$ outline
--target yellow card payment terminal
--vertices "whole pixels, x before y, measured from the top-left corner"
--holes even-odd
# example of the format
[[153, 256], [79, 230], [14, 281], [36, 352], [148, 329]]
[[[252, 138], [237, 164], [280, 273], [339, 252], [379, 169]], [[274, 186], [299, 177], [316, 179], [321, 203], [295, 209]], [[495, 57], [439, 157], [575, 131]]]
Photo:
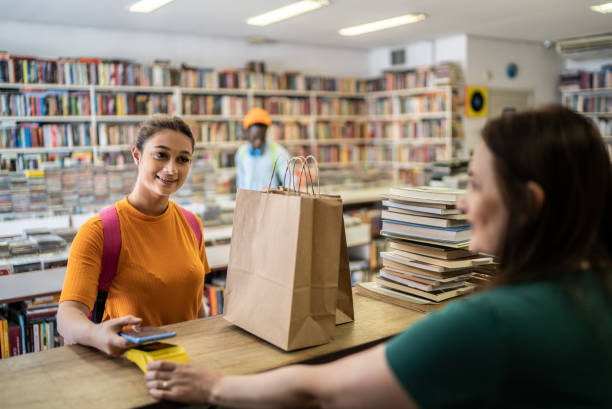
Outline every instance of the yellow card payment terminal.
[[159, 342], [140, 345], [126, 351], [125, 356], [127, 359], [133, 362], [145, 373], [147, 372], [147, 364], [155, 360], [165, 360], [177, 362], [188, 363], [189, 361], [187, 354], [182, 346]]

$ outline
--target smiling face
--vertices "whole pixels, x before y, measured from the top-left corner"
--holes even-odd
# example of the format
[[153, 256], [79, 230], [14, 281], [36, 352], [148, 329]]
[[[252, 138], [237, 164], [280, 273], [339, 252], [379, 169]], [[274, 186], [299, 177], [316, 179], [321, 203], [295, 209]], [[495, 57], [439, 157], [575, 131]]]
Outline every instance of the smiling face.
[[508, 221], [508, 211], [499, 188], [495, 173], [494, 158], [491, 152], [484, 143], [480, 142], [476, 148], [469, 168], [470, 182], [467, 192], [461, 199], [458, 207], [465, 212], [471, 225], [471, 232], [470, 251], [481, 252], [497, 256], [500, 252]]
[[183, 184], [188, 174], [191, 162], [192, 152], [192, 144], [190, 138], [179, 132], [168, 129], [164, 129], [157, 132], [146, 139], [141, 152], [137, 147], [132, 148], [132, 155], [138, 165], [137, 189], [146, 191], [155, 197], [168, 196], [177, 191]]

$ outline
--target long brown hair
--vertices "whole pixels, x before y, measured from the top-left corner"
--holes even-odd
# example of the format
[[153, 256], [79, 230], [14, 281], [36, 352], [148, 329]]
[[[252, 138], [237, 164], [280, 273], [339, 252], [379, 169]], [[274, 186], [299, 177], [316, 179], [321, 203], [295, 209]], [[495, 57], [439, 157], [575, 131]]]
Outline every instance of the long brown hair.
[[[496, 177], [509, 212], [509, 218], [500, 254], [501, 273], [499, 283], [513, 283], [543, 279], [562, 280], [578, 270], [585, 261], [604, 281], [608, 281], [612, 252], [612, 165], [600, 133], [591, 121], [583, 116], [559, 105], [551, 105], [540, 109], [502, 116], [488, 122], [482, 132], [483, 140], [494, 156]], [[527, 181], [535, 181], [542, 187], [545, 197], [540, 211], [527, 187]]]

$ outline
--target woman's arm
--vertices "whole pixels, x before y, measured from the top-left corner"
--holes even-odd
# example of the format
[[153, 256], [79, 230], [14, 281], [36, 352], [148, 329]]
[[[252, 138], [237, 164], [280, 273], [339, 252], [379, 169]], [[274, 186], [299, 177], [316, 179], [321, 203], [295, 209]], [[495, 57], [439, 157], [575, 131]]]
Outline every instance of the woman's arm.
[[63, 336], [66, 343], [71, 344], [77, 343], [94, 347], [111, 356], [117, 356], [123, 353], [127, 349], [135, 345], [117, 334], [124, 326], [131, 325], [140, 325], [141, 319], [130, 315], [106, 321], [96, 324], [89, 320], [88, 316], [89, 312], [89, 308], [85, 305], [77, 301], [64, 301], [59, 304], [57, 318], [58, 332]]
[[285, 367], [260, 374], [240, 376], [221, 376], [206, 370], [187, 365], [161, 361], [154, 361], [148, 365], [148, 371], [145, 375], [150, 394], [156, 398], [192, 402], [208, 403], [225, 407], [266, 408], [298, 407], [335, 408], [394, 408], [415, 409], [419, 408], [394, 377], [387, 363], [384, 344], [343, 359], [328, 364], [311, 366], [299, 365]]

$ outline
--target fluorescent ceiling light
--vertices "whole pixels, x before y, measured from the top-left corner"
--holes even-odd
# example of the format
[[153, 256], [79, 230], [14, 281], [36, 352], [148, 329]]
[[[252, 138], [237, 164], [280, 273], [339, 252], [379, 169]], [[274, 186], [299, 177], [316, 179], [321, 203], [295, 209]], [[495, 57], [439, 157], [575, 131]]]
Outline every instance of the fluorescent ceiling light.
[[173, 1], [174, 0], [141, 0], [129, 6], [129, 11], [132, 12], [145, 13], [149, 13]]
[[612, 2], [608, 3], [606, 3], [598, 5], [591, 6], [590, 9], [596, 12], [602, 13], [603, 14], [608, 13], [612, 13]]
[[409, 14], [383, 20], [381, 20], [365, 24], [341, 29], [339, 33], [345, 36], [353, 36], [386, 29], [408, 24], [424, 20], [427, 16], [424, 14], [421, 13], [417, 14]]
[[301, 14], [329, 5], [329, 0], [302, 0], [274, 10], [246, 19], [248, 24], [258, 26], [266, 26], [270, 24], [294, 17]]

